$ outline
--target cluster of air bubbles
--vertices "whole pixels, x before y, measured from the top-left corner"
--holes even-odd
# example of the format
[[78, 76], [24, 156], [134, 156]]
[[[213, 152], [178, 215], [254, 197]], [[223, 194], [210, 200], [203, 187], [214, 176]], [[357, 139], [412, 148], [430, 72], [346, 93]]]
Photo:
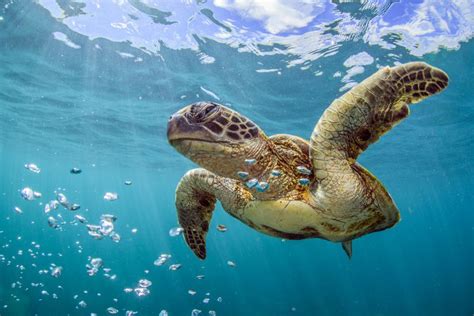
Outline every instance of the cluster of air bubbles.
[[[153, 264], [156, 266], [162, 266], [172, 257], [171, 255], [166, 253], [162, 253], [154, 262]], [[170, 265], [169, 265], [168, 269], [171, 271], [175, 271], [180, 269], [182, 265], [183, 264], [178, 263], [174, 263]]]
[[[109, 214], [104, 214], [100, 217], [100, 221], [99, 225], [87, 224], [86, 226], [88, 230], [88, 234], [95, 239], [101, 240], [105, 237], [109, 237], [115, 242], [119, 242], [121, 239], [120, 235], [114, 230], [115, 228], [114, 224], [117, 219], [117, 217], [113, 215]], [[83, 223], [85, 221], [80, 221]]]
[[117, 277], [117, 275], [115, 274], [111, 274], [112, 269], [108, 268], [103, 268], [104, 276], [106, 278], [111, 280], [115, 280]]
[[99, 271], [103, 264], [103, 260], [100, 258], [91, 258], [89, 264], [86, 265], [88, 275], [91, 276], [92, 276], [96, 275]]
[[[245, 183], [246, 187], [250, 189], [254, 189], [258, 192], [262, 193], [265, 192], [269, 189], [270, 185], [269, 181], [273, 178], [281, 177], [282, 173], [280, 170], [276, 169], [271, 170], [268, 180], [260, 180], [255, 177], [251, 177], [251, 173], [250, 171], [255, 164], [256, 164], [257, 160], [252, 158], [253, 159], [245, 159], [244, 162], [246, 168], [250, 168], [246, 171], [237, 171], [237, 176]], [[311, 182], [309, 178], [313, 172], [305, 166], [300, 165], [296, 167], [296, 173], [304, 176], [298, 179], [298, 184], [302, 186], [308, 186]]]
[[[254, 189], [258, 192], [262, 193], [268, 190], [270, 186], [268, 181], [259, 181], [259, 179], [250, 177], [250, 173], [247, 171], [238, 171], [237, 174], [240, 179], [244, 181], [245, 181], [245, 185], [250, 189]], [[245, 159], [244, 162], [246, 167], [250, 168], [256, 164], [257, 160], [253, 158], [251, 159]], [[277, 171], [273, 169], [272, 173], [273, 175], [273, 171]]]
[[[88, 219], [79, 212], [72, 214], [68, 211], [76, 211], [82, 208], [78, 203], [72, 203], [68, 197], [70, 194], [63, 188], [57, 188], [51, 199], [39, 200], [40, 212], [47, 219], [47, 223], [51, 228], [63, 231], [64, 224], [70, 224], [80, 227], [95, 239], [111, 238], [115, 242], [120, 241], [120, 235], [115, 231], [117, 218], [114, 214], [101, 214], [99, 223], [89, 222], [90, 216], [85, 213]], [[43, 257], [55, 257], [54, 253], [44, 252], [38, 243], [32, 242], [29, 249], [19, 249], [11, 259], [0, 253], [0, 262], [9, 266], [16, 266], [20, 274], [27, 273], [30, 267], [36, 270], [42, 278], [48, 278], [51, 283], [56, 279], [60, 282], [66, 280], [62, 276], [63, 266], [50, 262], [48, 267], [35, 263], [21, 265], [18, 260], [27, 256], [36, 259]], [[31, 282], [31, 286], [20, 281], [11, 284], [11, 288], [26, 290], [36, 288], [40, 295], [39, 301], [54, 299], [59, 299], [60, 293], [56, 294], [54, 290], [45, 282]], [[88, 257], [85, 265], [87, 273], [90, 277], [101, 275], [106, 279], [115, 280], [118, 276], [112, 273], [112, 269], [104, 266], [102, 257]], [[137, 297], [148, 296], [153, 282], [143, 277], [132, 287], [123, 289], [127, 293], [134, 293]], [[176, 271], [183, 267], [181, 263], [171, 261], [172, 256], [168, 253], [162, 253], [152, 264], [158, 267], [163, 266], [164, 271]], [[42, 198], [42, 194], [28, 186], [18, 191], [24, 200], [31, 201]], [[85, 297], [77, 294], [73, 296], [76, 310], [83, 311], [89, 307]], [[115, 308], [113, 304], [104, 311], [109, 314], [137, 315], [136, 311]], [[175, 237], [181, 235], [185, 229], [179, 226], [169, 229], [169, 237]], [[41, 173], [41, 169], [35, 163], [29, 163], [24, 165], [26, 169], [35, 174]], [[77, 240], [67, 247], [81, 253], [84, 251], [81, 241]], [[118, 193], [108, 192], [104, 196], [104, 200], [111, 201], [118, 199]], [[211, 300], [208, 292], [205, 297], [201, 299], [202, 304], [209, 304]], [[220, 232], [227, 232], [227, 226], [220, 224], [215, 227]], [[74, 167], [68, 171], [75, 175], [82, 173], [81, 169]], [[18, 206], [14, 206], [13, 211], [21, 215], [24, 211]], [[250, 166], [256, 163], [256, 159], [250, 159], [245, 163]], [[196, 290], [189, 289], [188, 293], [193, 296], [198, 294]], [[159, 316], [168, 316], [167, 310], [161, 310]], [[200, 310], [196, 309], [192, 311], [193, 315], [203, 314]], [[137, 234], [138, 228], [130, 228], [131, 234]], [[201, 280], [205, 278], [204, 274], [196, 275], [196, 279]], [[122, 183], [128, 186], [132, 185], [132, 181], [127, 180]], [[247, 179], [248, 173], [242, 172], [241, 177]], [[235, 267], [235, 263], [229, 261], [228, 266]], [[210, 310], [208, 315], [216, 315], [215, 311]], [[65, 220], [67, 213], [72, 219]], [[98, 313], [91, 312], [90, 315], [98, 316]], [[63, 290], [62, 285], [57, 285], [58, 289]], [[216, 301], [221, 302], [223, 298], [219, 297]], [[5, 244], [2, 248], [7, 248], [10, 244]], [[149, 270], [144, 270], [145, 274], [151, 273]], [[96, 292], [97, 296], [102, 296], [101, 292]], [[62, 257], [62, 253], [58, 253], [57, 257]], [[21, 236], [17, 236], [17, 240], [21, 240]], [[84, 294], [88, 294], [88, 291], [84, 290]], [[11, 295], [18, 301], [18, 297]], [[115, 297], [114, 302], [119, 302]], [[68, 271], [71, 269], [64, 266]], [[0, 229], [0, 234], [4, 233]], [[86, 207], [85, 212], [89, 211]]]
[[[297, 172], [305, 176], [310, 176], [312, 172], [311, 170], [304, 166], [299, 166], [295, 169], [297, 169]], [[308, 177], [303, 177], [298, 180], [298, 183], [302, 186], [306, 186], [310, 184], [310, 179], [306, 178]]]
[[56, 210], [58, 208], [59, 204], [58, 200], [52, 200], [48, 202], [44, 205], [44, 213], [48, 213], [53, 210]]
[[149, 295], [150, 294], [150, 290], [147, 288], [140, 287], [136, 287], [134, 290], [135, 294], [140, 297]]
[[[209, 304], [209, 303], [211, 300], [211, 293], [207, 292], [202, 300], [202, 303], [205, 304]], [[192, 290], [188, 290], [188, 294], [192, 296], [194, 296], [198, 293], [196, 291]], [[215, 311], [211, 310], [209, 311], [209, 315], [217, 315]], [[218, 297], [216, 301], [220, 302], [218, 303], [222, 302], [222, 298], [220, 297]], [[202, 311], [198, 310], [194, 310], [197, 314], [195, 315], [199, 315]]]
[[44, 209], [45, 213], [47, 213], [58, 208], [58, 204], [59, 204], [65, 208], [66, 210], [75, 211], [79, 209], [80, 209], [80, 205], [76, 203], [70, 203], [68, 199], [65, 194], [61, 192], [55, 191], [56, 195], [56, 200], [52, 200], [48, 203], [46, 204]]
[[[202, 300], [203, 305], [204, 304], [207, 304], [211, 302], [211, 293], [207, 292]], [[192, 289], [189, 289], [187, 293], [191, 296], [196, 296], [197, 293], [198, 292]], [[196, 309], [195, 309], [192, 311], [192, 315], [198, 315], [203, 311]], [[211, 315], [217, 315], [215, 311], [211, 310], [209, 310], [208, 314]], [[217, 302], [221, 303], [222, 301], [222, 297], [218, 297], [216, 300]]]
[[140, 279], [138, 283], [138, 285], [134, 290], [135, 294], [138, 296], [145, 296], [149, 294], [150, 294], [150, 292], [149, 288], [152, 284], [152, 282], [146, 279]]
[[[45, 203], [43, 207], [44, 213], [51, 215], [46, 219], [49, 227], [62, 230], [61, 225], [67, 223], [58, 212], [52, 215], [52, 212], [56, 210], [61, 206], [70, 211], [78, 211], [81, 207], [79, 204], [70, 202], [63, 189], [59, 188], [55, 191], [56, 198]], [[101, 217], [99, 225], [87, 225], [89, 235], [96, 239], [101, 239], [106, 236], [110, 237], [113, 241], [118, 242], [122, 239], [120, 236], [114, 229], [114, 223], [117, 217], [106, 214]], [[20, 194], [23, 199], [30, 201], [41, 198], [43, 194], [28, 187], [26, 187], [20, 190]], [[40, 173], [41, 169], [34, 163], [28, 163], [23, 166], [27, 169], [34, 173]], [[79, 223], [86, 224], [88, 220], [83, 216], [78, 214], [74, 216], [74, 220], [72, 223], [77, 225]], [[118, 193], [108, 192], [104, 196], [104, 200], [113, 201], [118, 199]], [[79, 168], [75, 167], [69, 171], [73, 174], [79, 174], [83, 171]], [[23, 211], [19, 206], [15, 206], [12, 210], [21, 215]], [[125, 185], [131, 185], [131, 181], [129, 180], [125, 181]], [[131, 233], [136, 233], [136, 228]]]
[[[21, 197], [27, 201], [31, 201], [42, 197], [42, 195], [40, 192], [36, 191], [29, 187], [24, 187], [20, 192]], [[37, 174], [41, 172], [41, 170], [36, 164], [32, 163], [28, 163], [24, 165], [24, 167], [32, 172]], [[16, 209], [14, 210], [18, 212], [16, 213], [21, 213], [21, 210], [20, 212]]]
[[28, 187], [24, 187], [20, 192], [21, 197], [26, 200], [31, 201], [42, 197], [42, 194], [39, 192], [35, 191], [32, 189]]
[[125, 288], [124, 291], [126, 293], [130, 293], [134, 292], [137, 296], [141, 297], [146, 296], [150, 294], [150, 290], [149, 288], [152, 284], [152, 282], [150, 280], [146, 279], [140, 279], [138, 282], [137, 286], [134, 288]]
[[165, 264], [167, 260], [171, 258], [171, 256], [172, 255], [163, 253], [154, 261], [154, 265], [157, 266], [161, 266]]

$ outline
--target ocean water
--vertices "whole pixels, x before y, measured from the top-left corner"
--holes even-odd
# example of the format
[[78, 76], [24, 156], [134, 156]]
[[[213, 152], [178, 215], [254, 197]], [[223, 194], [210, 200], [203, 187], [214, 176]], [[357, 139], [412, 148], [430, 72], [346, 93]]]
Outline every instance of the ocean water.
[[[472, 315], [474, 311], [474, 97], [474, 5], [470, 0], [370, 1], [247, 1], [43, 0], [0, 0], [0, 315], [109, 315], [112, 306], [120, 316], [131, 310], [139, 315], [189, 315], [199, 309], [202, 315], [246, 315]], [[416, 60], [425, 61], [448, 72], [451, 84], [445, 91], [411, 107], [412, 115], [366, 151], [358, 160], [383, 182], [401, 210], [402, 221], [393, 228], [354, 240], [352, 260], [348, 260], [339, 244], [317, 239], [287, 241], [263, 235], [237, 221], [217, 206], [207, 239], [208, 257], [204, 262], [194, 256], [180, 236], [170, 237], [169, 230], [178, 225], [173, 196], [178, 181], [194, 164], [179, 154], [166, 142], [166, 126], [169, 115], [190, 103], [207, 99], [224, 104], [253, 119], [267, 134], [288, 133], [308, 139], [318, 118], [331, 101], [381, 67]], [[121, 236], [118, 243], [108, 236], [99, 241], [90, 236], [85, 225], [73, 219], [76, 214], [85, 217], [89, 224], [99, 224], [102, 214], [115, 214], [114, 231]], [[60, 192], [81, 208], [73, 212], [60, 206], [46, 214], [43, 207]], [[152, 282], [148, 296], [123, 291], [127, 288], [136, 288], [142, 278]], [[21, 197], [20, 191], [27, 186], [43, 195], [29, 202]], [[94, 257], [104, 262], [95, 275], [89, 276], [87, 266]], [[153, 265], [161, 253], [172, 255], [163, 266]], [[36, 174], [23, 166], [31, 162], [42, 170]], [[107, 192], [119, 193], [116, 201], [103, 200]], [[47, 224], [51, 215], [60, 226], [56, 229]], [[58, 277], [51, 276], [54, 267], [63, 267]], [[223, 233], [215, 228], [220, 223], [229, 229]], [[69, 173], [74, 167], [82, 169], [80, 174]], [[171, 264], [182, 264], [176, 271], [170, 270]]]

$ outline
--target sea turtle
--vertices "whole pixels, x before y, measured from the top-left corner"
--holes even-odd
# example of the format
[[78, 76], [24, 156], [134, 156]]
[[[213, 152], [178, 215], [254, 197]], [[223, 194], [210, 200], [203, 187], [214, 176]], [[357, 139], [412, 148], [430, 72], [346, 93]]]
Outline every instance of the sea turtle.
[[409, 115], [409, 105], [444, 90], [448, 83], [448, 76], [441, 70], [422, 62], [414, 62], [391, 67], [382, 68], [333, 102], [325, 111], [316, 125], [309, 142], [299, 137], [283, 134], [268, 137], [255, 123], [235, 111], [214, 102], [197, 102], [182, 109], [170, 117], [167, 130], [168, 142], [179, 152], [203, 168], [190, 170], [183, 177], [176, 188], [176, 205], [179, 223], [184, 230], [184, 236], [188, 245], [197, 256], [203, 260], [206, 256], [205, 240], [216, 201], [220, 201], [224, 210], [247, 225], [265, 234], [287, 239], [320, 238], [341, 243], [350, 259], [352, 252], [352, 240], [370, 233], [393, 227], [400, 219], [399, 211], [387, 191], [377, 178], [355, 161], [357, 157], [381, 136]]

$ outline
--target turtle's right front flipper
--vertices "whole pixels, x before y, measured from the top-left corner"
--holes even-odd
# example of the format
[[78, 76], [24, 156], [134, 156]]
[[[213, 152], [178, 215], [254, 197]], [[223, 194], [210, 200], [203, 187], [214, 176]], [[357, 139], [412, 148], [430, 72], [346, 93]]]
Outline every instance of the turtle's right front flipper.
[[204, 169], [194, 169], [187, 172], [183, 177], [179, 183], [176, 190], [176, 205], [179, 223], [184, 230], [185, 241], [194, 253], [201, 259], [206, 259], [206, 246], [205, 241], [212, 215], [215, 206], [216, 200], [220, 200], [224, 207], [231, 202], [235, 207], [241, 203], [245, 203], [245, 194], [235, 181], [230, 179], [220, 177], [209, 171]]

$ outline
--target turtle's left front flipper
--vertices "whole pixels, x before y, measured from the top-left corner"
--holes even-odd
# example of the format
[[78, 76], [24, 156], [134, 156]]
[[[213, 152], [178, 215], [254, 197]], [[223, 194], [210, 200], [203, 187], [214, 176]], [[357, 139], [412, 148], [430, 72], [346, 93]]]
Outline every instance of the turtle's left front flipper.
[[[345, 230], [331, 231], [333, 240], [346, 240], [356, 238], [370, 232], [378, 231], [393, 226], [399, 219], [399, 212], [391, 197], [380, 182], [369, 172], [356, 162], [358, 156], [387, 132], [409, 115], [409, 105], [420, 101], [443, 90], [448, 84], [448, 76], [441, 70], [422, 62], [414, 62], [392, 67], [385, 67], [366, 79], [336, 100], [326, 109], [314, 129], [310, 143], [310, 155], [315, 176], [317, 180], [313, 193], [316, 203], [329, 216], [345, 222]], [[350, 247], [347, 243], [343, 248], [350, 255]]]
[[179, 183], [176, 190], [176, 205], [179, 223], [184, 230], [185, 241], [194, 253], [201, 259], [205, 259], [206, 255], [206, 246], [205, 239], [209, 228], [209, 224], [215, 207], [216, 200], [220, 200], [224, 207], [231, 202], [238, 206], [240, 202], [245, 203], [244, 193], [241, 187], [238, 186], [237, 181], [220, 177], [209, 171], [204, 169], [194, 169], [187, 172], [183, 177]]
[[448, 76], [441, 70], [422, 62], [414, 62], [392, 67], [385, 67], [366, 79], [336, 100], [326, 109], [316, 126], [311, 137], [310, 152], [315, 168], [323, 171], [315, 174], [319, 178], [324, 178], [323, 169], [341, 160], [349, 165], [354, 163], [357, 157], [384, 134], [409, 115], [408, 105], [418, 102], [445, 89], [448, 84]]

